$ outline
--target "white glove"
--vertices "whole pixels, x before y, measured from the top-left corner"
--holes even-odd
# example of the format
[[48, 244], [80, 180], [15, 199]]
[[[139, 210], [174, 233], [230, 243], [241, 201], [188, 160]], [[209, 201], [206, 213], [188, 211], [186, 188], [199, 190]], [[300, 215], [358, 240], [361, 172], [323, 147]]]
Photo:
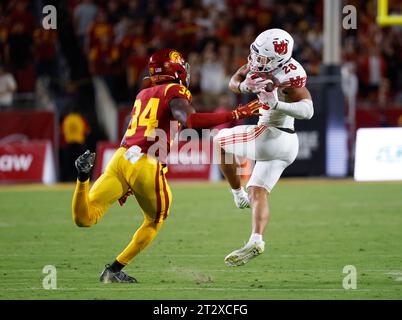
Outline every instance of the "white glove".
[[257, 95], [260, 102], [265, 105], [270, 107], [270, 109], [275, 109], [277, 104], [278, 100], [273, 92], [270, 92], [262, 91]]
[[239, 88], [240, 92], [245, 93], [258, 93], [262, 91], [271, 80], [267, 79], [264, 79], [255, 74], [249, 73], [248, 73], [245, 80], [244, 81], [240, 83]]

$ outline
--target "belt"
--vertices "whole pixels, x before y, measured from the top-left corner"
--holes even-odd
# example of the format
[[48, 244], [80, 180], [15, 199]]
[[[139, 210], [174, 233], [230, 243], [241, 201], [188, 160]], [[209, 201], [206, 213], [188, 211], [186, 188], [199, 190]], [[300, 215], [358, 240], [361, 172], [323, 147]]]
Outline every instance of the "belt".
[[278, 129], [285, 132], [292, 134], [293, 134], [296, 132], [292, 129], [287, 128], [275, 127]]

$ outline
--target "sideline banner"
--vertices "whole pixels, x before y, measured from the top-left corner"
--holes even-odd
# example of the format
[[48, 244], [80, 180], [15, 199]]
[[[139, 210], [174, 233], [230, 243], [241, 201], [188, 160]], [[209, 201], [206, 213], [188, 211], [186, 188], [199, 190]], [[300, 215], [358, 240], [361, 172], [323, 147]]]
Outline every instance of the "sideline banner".
[[52, 146], [50, 141], [32, 141], [28, 142], [19, 142], [3, 144], [0, 144], [0, 183], [36, 182], [41, 182], [47, 184], [55, 183], [56, 181], [55, 165], [52, 150]]
[[96, 158], [95, 169], [93, 172], [93, 177], [94, 181], [96, 179], [104, 172], [107, 165], [111, 159], [115, 151], [118, 149], [119, 145], [115, 143], [107, 141], [100, 141], [102, 142], [98, 142], [96, 152]]
[[0, 143], [8, 143], [20, 141], [35, 140], [50, 140], [54, 146], [57, 146], [55, 123], [55, 112], [39, 111], [11, 111], [9, 112], [1, 112], [0, 121]]
[[354, 178], [358, 181], [371, 181], [402, 180], [402, 128], [365, 128], [357, 130], [355, 161]]
[[[209, 180], [212, 166], [211, 164], [212, 160], [212, 143], [202, 143], [206, 140], [198, 140], [194, 141], [181, 141], [179, 142], [175, 141], [171, 148], [168, 158], [168, 167], [167, 178], [172, 180], [176, 179], [183, 180]], [[206, 147], [202, 148], [203, 144]]]
[[[177, 142], [174, 143], [168, 158], [168, 169], [167, 178], [171, 180], [209, 180], [212, 168], [210, 156], [207, 151], [201, 150], [202, 141], [199, 140], [191, 142], [180, 142], [177, 146]], [[118, 144], [106, 141], [97, 143], [97, 154], [95, 168], [93, 175], [94, 179], [98, 178], [104, 171], [108, 163], [119, 146]]]

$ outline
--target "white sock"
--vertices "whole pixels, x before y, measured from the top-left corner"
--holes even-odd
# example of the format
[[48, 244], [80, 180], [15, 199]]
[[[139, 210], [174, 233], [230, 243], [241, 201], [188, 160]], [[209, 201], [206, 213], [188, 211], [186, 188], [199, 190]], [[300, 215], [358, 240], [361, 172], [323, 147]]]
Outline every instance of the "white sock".
[[249, 239], [249, 243], [255, 243], [255, 242], [259, 243], [263, 241], [263, 236], [261, 234], [253, 233], [252, 233]]
[[232, 193], [235, 195], [241, 195], [245, 192], [244, 191], [243, 187], [238, 188], [240, 189], [231, 189]]

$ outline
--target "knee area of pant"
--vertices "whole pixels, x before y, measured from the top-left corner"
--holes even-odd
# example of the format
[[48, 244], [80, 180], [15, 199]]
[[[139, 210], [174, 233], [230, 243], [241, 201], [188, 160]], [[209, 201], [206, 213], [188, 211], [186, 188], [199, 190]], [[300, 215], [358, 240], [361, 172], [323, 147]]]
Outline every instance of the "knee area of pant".
[[149, 227], [156, 229], [160, 229], [164, 222], [167, 218], [167, 217], [163, 219], [161, 219], [158, 221], [157, 221], [153, 219], [146, 218], [144, 221], [144, 226]]
[[75, 215], [74, 219], [73, 219], [76, 226], [79, 227], [87, 228], [92, 226], [94, 223], [88, 219], [87, 218], [77, 217]]

